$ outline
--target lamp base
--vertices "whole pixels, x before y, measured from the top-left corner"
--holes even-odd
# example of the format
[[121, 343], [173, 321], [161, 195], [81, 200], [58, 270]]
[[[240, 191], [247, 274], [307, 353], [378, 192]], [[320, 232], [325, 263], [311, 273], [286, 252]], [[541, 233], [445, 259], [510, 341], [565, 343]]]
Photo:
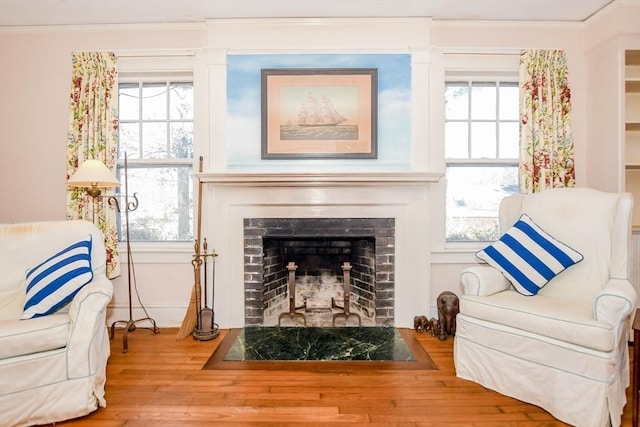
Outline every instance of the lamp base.
[[147, 317], [135, 320], [130, 319], [127, 321], [123, 320], [119, 320], [112, 323], [110, 330], [110, 339], [115, 338], [116, 324], [124, 324], [125, 326], [116, 330], [123, 330], [123, 353], [128, 353], [128, 333], [136, 330], [136, 323], [144, 321], [148, 321], [152, 324], [152, 328], [143, 328], [146, 329], [150, 329], [156, 334], [160, 332], [160, 330], [157, 326], [155, 320]]

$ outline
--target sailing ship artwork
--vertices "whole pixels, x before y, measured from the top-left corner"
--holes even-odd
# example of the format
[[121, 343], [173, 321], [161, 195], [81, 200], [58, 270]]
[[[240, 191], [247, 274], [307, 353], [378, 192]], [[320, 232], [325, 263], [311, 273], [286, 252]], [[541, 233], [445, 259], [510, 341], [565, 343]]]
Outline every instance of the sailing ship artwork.
[[332, 158], [377, 159], [377, 69], [275, 69], [261, 69], [261, 159], [327, 159]]
[[357, 140], [359, 125], [350, 123], [350, 118], [345, 116], [336, 108], [329, 95], [320, 91], [315, 91], [310, 88], [301, 102], [297, 110], [297, 117], [289, 116], [280, 126], [280, 140]]

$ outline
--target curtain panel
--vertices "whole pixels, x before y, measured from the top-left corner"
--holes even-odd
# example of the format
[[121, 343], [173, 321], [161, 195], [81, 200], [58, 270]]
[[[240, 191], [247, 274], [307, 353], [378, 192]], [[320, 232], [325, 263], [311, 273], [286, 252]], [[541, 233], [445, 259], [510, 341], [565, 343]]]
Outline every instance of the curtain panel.
[[[115, 171], [118, 133], [118, 84], [117, 58], [113, 53], [103, 52], [73, 52], [72, 57], [72, 77], [70, 97], [70, 121], [67, 139], [67, 179], [72, 176], [81, 164], [88, 159], [101, 160], [110, 170]], [[83, 219], [94, 222], [104, 234], [107, 253], [107, 277], [112, 278], [120, 274], [118, 258], [118, 236], [115, 209], [107, 204], [104, 196], [93, 199], [81, 188], [70, 188], [67, 200], [67, 219]]]
[[566, 53], [561, 50], [522, 50], [520, 58], [520, 115], [521, 119], [520, 132], [520, 185], [522, 194], [540, 192], [546, 188], [575, 187], [574, 150], [570, 118], [571, 108], [571, 98]]

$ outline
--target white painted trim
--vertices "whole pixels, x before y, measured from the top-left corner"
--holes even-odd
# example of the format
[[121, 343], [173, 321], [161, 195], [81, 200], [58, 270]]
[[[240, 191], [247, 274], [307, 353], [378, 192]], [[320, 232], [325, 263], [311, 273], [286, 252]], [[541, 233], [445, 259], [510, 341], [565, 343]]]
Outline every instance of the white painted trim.
[[215, 174], [205, 173], [196, 175], [203, 183], [232, 186], [266, 186], [270, 187], [315, 186], [355, 186], [380, 185], [386, 186], [391, 185], [421, 185], [432, 182], [436, 182], [442, 178], [443, 174], [430, 172], [418, 173], [412, 173], [227, 173]]
[[539, 28], [542, 32], [545, 28], [556, 29], [582, 30], [585, 26], [585, 22], [553, 21], [530, 21], [508, 20], [510, 21], [494, 20], [433, 20], [431, 25], [435, 29], [454, 29], [459, 28], [462, 30], [471, 29], [487, 29], [494, 30], [499, 29], [504, 30], [526, 28]]
[[[379, 52], [383, 51], [406, 52], [412, 47], [428, 47], [430, 43], [430, 32], [431, 18], [276, 18], [270, 19], [212, 19], [206, 21], [209, 31], [209, 47], [220, 48], [241, 52], [311, 52], [315, 53], [326, 52], [336, 53], [347, 52]], [[254, 34], [261, 34], [258, 39]]]
[[152, 30], [172, 31], [181, 30], [206, 30], [206, 22], [190, 22], [188, 23], [154, 23], [122, 24], [103, 24], [69, 25], [53, 25], [31, 26], [0, 26], [0, 33], [51, 33], [74, 32], [128, 30], [143, 30], [147, 31]]
[[113, 50], [114, 54], [120, 58], [138, 57], [145, 58], [158, 57], [162, 58], [173, 57], [195, 56], [202, 49], [193, 49], [177, 48], [175, 49], [123, 49]]
[[[432, 170], [443, 169], [443, 177], [446, 173], [446, 166], [444, 154], [444, 86], [448, 74], [452, 72], [476, 72], [487, 77], [494, 77], [494, 73], [502, 74], [507, 72], [517, 78], [519, 63], [519, 49], [503, 48], [490, 49], [458, 48], [442, 48], [433, 50], [430, 82], [431, 86], [431, 138], [430, 142], [433, 160]], [[473, 253], [483, 246], [482, 242], [464, 245], [455, 243], [451, 244], [445, 241], [446, 225], [445, 201], [446, 195], [446, 179], [443, 179], [431, 186], [429, 210], [429, 214], [431, 221], [431, 248], [445, 248], [432, 250], [434, 256], [433, 263], [476, 263]]]
[[504, 48], [498, 47], [494, 48], [474, 47], [444, 47], [440, 49], [444, 55], [466, 55], [489, 56], [510, 56], [514, 55], [519, 56], [521, 52], [522, 48]]
[[430, 93], [431, 49], [415, 47], [411, 51], [411, 92], [412, 114], [411, 124], [412, 128], [412, 145], [411, 160], [412, 168], [416, 170], [433, 170], [431, 164], [431, 156], [429, 140], [429, 130], [431, 121], [431, 117], [428, 113], [430, 109]]
[[167, 73], [188, 73], [192, 75], [196, 66], [196, 57], [193, 50], [182, 50], [180, 51], [173, 51], [169, 54], [160, 54], [159, 52], [149, 51], [145, 55], [143, 51], [139, 51], [134, 55], [124, 55], [123, 57], [121, 52], [114, 52], [117, 58], [118, 64], [118, 71], [126, 77], [128, 74], [139, 73], [147, 73], [149, 74], [162, 72]]

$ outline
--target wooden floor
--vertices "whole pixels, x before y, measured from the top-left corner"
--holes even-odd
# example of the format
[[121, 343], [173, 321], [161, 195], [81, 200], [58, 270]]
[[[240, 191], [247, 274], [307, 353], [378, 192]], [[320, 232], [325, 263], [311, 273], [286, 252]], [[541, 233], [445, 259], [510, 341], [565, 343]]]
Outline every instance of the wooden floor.
[[[506, 397], [475, 384], [455, 377], [453, 365], [453, 339], [442, 342], [426, 333], [416, 335], [437, 366], [438, 370], [377, 370], [353, 372], [306, 372], [287, 370], [232, 370], [216, 371], [200, 370], [227, 331], [223, 330], [217, 339], [201, 343], [192, 339], [176, 340], [177, 329], [163, 329], [155, 336], [149, 330], [139, 329], [129, 334], [129, 352], [123, 355], [121, 334], [111, 342], [112, 353], [108, 363], [106, 394], [107, 405], [86, 417], [55, 425], [104, 427], [119, 426], [379, 426], [565, 426], [540, 408]], [[623, 426], [631, 426], [630, 402], [625, 408]]]

